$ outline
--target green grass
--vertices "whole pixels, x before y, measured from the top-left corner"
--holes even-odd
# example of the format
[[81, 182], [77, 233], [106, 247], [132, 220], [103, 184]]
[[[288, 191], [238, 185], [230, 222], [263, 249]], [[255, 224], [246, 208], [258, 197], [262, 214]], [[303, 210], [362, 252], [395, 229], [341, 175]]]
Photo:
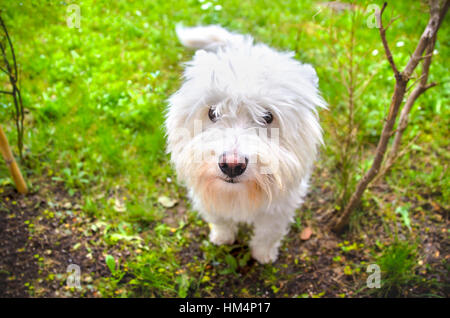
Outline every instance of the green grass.
[[[225, 277], [234, 275], [237, 268], [245, 264], [247, 256], [244, 251], [235, 258], [226, 248], [216, 248], [201, 242], [203, 258], [192, 260], [193, 270], [180, 273], [179, 252], [192, 241], [185, 232], [200, 227], [206, 240], [206, 225], [188, 208], [189, 229], [181, 224], [173, 229], [162, 222], [166, 209], [157, 203], [158, 197], [165, 195], [180, 201], [185, 201], [184, 189], [177, 184], [165, 150], [165, 139], [162, 127], [167, 98], [179, 87], [183, 63], [193, 54], [181, 47], [176, 38], [175, 25], [180, 22], [186, 25], [218, 23], [235, 31], [252, 34], [255, 38], [281, 50], [294, 50], [297, 58], [316, 67], [324, 97], [329, 102], [329, 110], [321, 112], [325, 134], [324, 159], [319, 163], [329, 170], [331, 186], [340, 194], [343, 190], [339, 161], [342, 136], [346, 133], [345, 120], [347, 113], [346, 93], [339, 71], [339, 63], [346, 63], [352, 15], [347, 11], [336, 13], [327, 8], [320, 11], [316, 1], [237, 1], [212, 1], [213, 5], [207, 9], [201, 9], [207, 1], [75, 1], [81, 7], [81, 29], [69, 28], [66, 23], [68, 2], [42, 1], [10, 1], [1, 5], [3, 16], [12, 36], [21, 70], [21, 85], [25, 106], [28, 110], [25, 125], [25, 171], [29, 180], [44, 175], [56, 181], [62, 181], [71, 195], [80, 194], [85, 214], [108, 223], [104, 238], [111, 245], [127, 244], [142, 251], [139, 255], [121, 261], [121, 267], [104, 280], [101, 289], [104, 296], [132, 295], [155, 296], [173, 296], [200, 295], [199, 282], [214, 279], [215, 272], [206, 268], [211, 263], [220, 263], [219, 269]], [[411, 123], [405, 134], [406, 141], [421, 133], [412, 151], [400, 159], [386, 181], [400, 190], [415, 189], [411, 193], [423, 196], [438, 194], [434, 200], [448, 208], [450, 181], [442, 158], [448, 162], [448, 129], [450, 125], [448, 64], [450, 32], [447, 19], [440, 30], [429, 81], [442, 82], [419, 99], [411, 114]], [[358, 124], [356, 153], [363, 163], [346, 162], [357, 171], [349, 182], [353, 184], [359, 179], [371, 158], [361, 154], [372, 149], [377, 141], [394, 84], [392, 73], [384, 56], [378, 30], [367, 28], [367, 17], [363, 10], [367, 4], [358, 1], [355, 30], [356, 42], [354, 56], [357, 67], [356, 81], [361, 84], [371, 74], [375, 75], [357, 100], [355, 120]], [[388, 38], [398, 65], [404, 66], [427, 21], [426, 6], [422, 4], [396, 1], [389, 4], [386, 17], [401, 15], [400, 19], [389, 29]], [[389, 250], [381, 261], [387, 266], [392, 284], [398, 284], [404, 279], [396, 274], [399, 266], [407, 270], [412, 266], [406, 256]], [[0, 123], [8, 122], [6, 129], [11, 144], [15, 144], [15, 133], [11, 118], [9, 96], [0, 95]], [[271, 265], [261, 272], [269, 287], [277, 281]], [[120, 283], [124, 266], [132, 277], [127, 283]], [[8, 175], [4, 165], [0, 165], [0, 179], [6, 179]], [[309, 217], [298, 218], [297, 227]], [[0, 74], [0, 84], [6, 84], [6, 78]], [[221, 4], [222, 10], [215, 10], [215, 4]], [[39, 183], [31, 185], [34, 190], [39, 188]], [[373, 1], [381, 7], [382, 1]]]
[[381, 296], [398, 296], [413, 285], [419, 282], [419, 279], [415, 271], [417, 267], [418, 259], [417, 245], [402, 241], [396, 240], [393, 244], [387, 247], [377, 259], [377, 264], [379, 264], [381, 271], [381, 288], [376, 292]]

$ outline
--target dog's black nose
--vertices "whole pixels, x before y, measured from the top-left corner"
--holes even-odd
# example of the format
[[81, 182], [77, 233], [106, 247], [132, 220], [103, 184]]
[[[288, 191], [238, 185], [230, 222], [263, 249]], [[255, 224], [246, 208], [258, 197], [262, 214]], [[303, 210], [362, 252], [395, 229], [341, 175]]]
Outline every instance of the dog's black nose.
[[248, 158], [246, 157], [231, 153], [223, 153], [219, 158], [219, 166], [222, 172], [228, 176], [228, 177], [233, 178], [242, 174], [243, 174], [247, 167], [248, 162]]

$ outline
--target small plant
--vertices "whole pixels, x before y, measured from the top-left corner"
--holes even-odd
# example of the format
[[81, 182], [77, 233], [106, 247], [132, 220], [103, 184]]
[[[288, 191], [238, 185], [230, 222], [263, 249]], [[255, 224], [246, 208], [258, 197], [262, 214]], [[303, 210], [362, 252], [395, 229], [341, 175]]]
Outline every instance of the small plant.
[[403, 241], [395, 240], [395, 242], [384, 250], [381, 255], [376, 259], [381, 269], [381, 289], [379, 290], [380, 296], [386, 297], [397, 297], [404, 294], [404, 289], [408, 288], [418, 281], [415, 272], [418, 262], [417, 245], [407, 241]]
[[135, 292], [140, 295], [143, 295], [147, 297], [157, 297], [173, 295], [178, 292], [180, 297], [187, 295], [190, 282], [187, 278], [181, 278], [175, 277], [175, 270], [171, 267], [180, 267], [174, 263], [152, 251], [138, 256], [135, 261], [130, 263], [130, 273], [135, 277], [128, 282], [128, 285], [136, 289]]
[[105, 262], [107, 266], [111, 273], [111, 277], [108, 277], [104, 279], [102, 284], [100, 285], [100, 289], [104, 297], [112, 296], [115, 297], [121, 294], [123, 295], [125, 291], [123, 287], [123, 283], [121, 282], [126, 273], [126, 271], [122, 269], [120, 265], [119, 259], [116, 265], [116, 259], [111, 255], [106, 255]]

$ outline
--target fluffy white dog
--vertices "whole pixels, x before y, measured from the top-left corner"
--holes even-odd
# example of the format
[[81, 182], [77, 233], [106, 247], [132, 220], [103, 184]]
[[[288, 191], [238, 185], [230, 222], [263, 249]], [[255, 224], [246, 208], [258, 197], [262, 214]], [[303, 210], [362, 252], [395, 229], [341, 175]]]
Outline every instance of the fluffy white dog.
[[235, 240], [238, 222], [253, 225], [254, 231], [250, 244], [252, 256], [262, 264], [276, 261], [280, 244], [295, 216], [295, 210], [299, 208], [307, 191], [308, 181], [319, 146], [322, 142], [322, 133], [318, 120], [316, 107], [325, 107], [325, 103], [318, 90], [318, 80], [314, 67], [293, 60], [293, 53], [279, 52], [263, 44], [254, 44], [252, 37], [232, 33], [218, 26], [206, 26], [190, 28], [177, 27], [178, 37], [184, 46], [197, 49], [193, 58], [186, 66], [183, 86], [170, 97], [166, 121], [168, 148], [179, 179], [187, 185], [193, 206], [211, 226], [210, 241], [216, 244], [232, 244]]

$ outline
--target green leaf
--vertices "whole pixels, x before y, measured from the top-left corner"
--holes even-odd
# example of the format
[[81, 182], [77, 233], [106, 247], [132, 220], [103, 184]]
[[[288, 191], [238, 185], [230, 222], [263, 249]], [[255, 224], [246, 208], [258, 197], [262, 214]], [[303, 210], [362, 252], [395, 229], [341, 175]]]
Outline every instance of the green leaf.
[[246, 266], [251, 257], [251, 255], [249, 252], [245, 254], [239, 261], [239, 266], [242, 267]]
[[116, 264], [113, 256], [109, 255], [108, 254], [105, 258], [105, 261], [108, 267], [112, 274], [114, 274], [116, 270]]
[[411, 144], [411, 149], [414, 150], [419, 151], [423, 151], [423, 148], [421, 146], [414, 144], [412, 146]]
[[237, 269], [238, 265], [237, 261], [236, 260], [232, 255], [228, 254], [227, 254], [225, 258], [226, 263], [230, 266], [230, 267], [234, 272]]
[[176, 281], [178, 284], [178, 297], [184, 298], [187, 297], [187, 296], [191, 281], [187, 275], [184, 274], [178, 277], [177, 277]]
[[410, 221], [408, 209], [405, 207], [397, 207], [396, 211], [394, 212], [400, 214], [404, 223], [407, 228], [411, 231], [411, 223]]

